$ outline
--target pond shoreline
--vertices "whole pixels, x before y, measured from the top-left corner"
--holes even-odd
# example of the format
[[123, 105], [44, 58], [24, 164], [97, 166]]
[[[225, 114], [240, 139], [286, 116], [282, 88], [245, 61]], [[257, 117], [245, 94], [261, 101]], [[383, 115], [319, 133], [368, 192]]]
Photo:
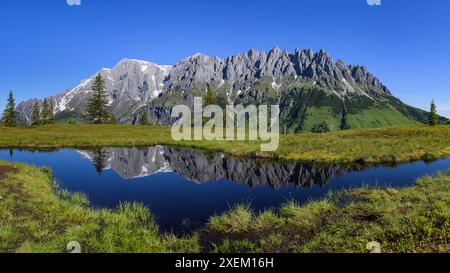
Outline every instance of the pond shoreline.
[[34, 146], [6, 147], [0, 146], [0, 151], [14, 150], [32, 152], [57, 152], [61, 150], [86, 150], [93, 151], [99, 149], [115, 149], [119, 148], [126, 149], [143, 149], [151, 147], [168, 147], [192, 149], [207, 154], [222, 154], [225, 156], [237, 159], [250, 160], [260, 163], [295, 163], [308, 164], [312, 163], [325, 166], [332, 164], [334, 164], [356, 169], [364, 169], [380, 167], [390, 167], [394, 168], [403, 165], [411, 163], [423, 162], [427, 164], [446, 159], [450, 156], [424, 158], [412, 159], [405, 161], [384, 161], [372, 162], [361, 159], [355, 161], [345, 162], [326, 162], [311, 160], [297, 160], [289, 158], [277, 157], [267, 157], [263, 156], [259, 157], [254, 155], [236, 155], [223, 151], [219, 151], [212, 149], [198, 148], [194, 145], [176, 144], [164, 145], [163, 143], [150, 146], [143, 145], [133, 146], [59, 146]]
[[[21, 164], [0, 162], [0, 166], [9, 170], [0, 181], [0, 206], [1, 222], [4, 236], [0, 246], [0, 252], [32, 252], [45, 253], [63, 252], [68, 241], [79, 240], [86, 252], [142, 252], [146, 253], [179, 252], [320, 252], [366, 252], [366, 242], [374, 240], [381, 242], [384, 252], [448, 252], [450, 246], [446, 243], [449, 239], [450, 209], [448, 201], [450, 197], [450, 173], [443, 173], [419, 179], [415, 186], [398, 190], [390, 189], [363, 189], [338, 192], [327, 198], [301, 206], [294, 203], [287, 203], [279, 209], [255, 213], [244, 205], [237, 206], [230, 211], [218, 216], [212, 216], [205, 227], [192, 234], [179, 237], [172, 234], [161, 234], [147, 209], [137, 204], [123, 205], [117, 211], [89, 209], [87, 199], [81, 195], [55, 189], [51, 171]], [[33, 232], [34, 228], [39, 229], [41, 233]], [[37, 236], [45, 231], [47, 236]], [[11, 211], [15, 211], [15, 216], [11, 218]], [[21, 229], [24, 225], [33, 229]]]
[[0, 127], [0, 147], [5, 148], [13, 147], [18, 148], [81, 148], [110, 147], [145, 147], [157, 145], [176, 146], [201, 149], [216, 152], [222, 152], [234, 156], [254, 158], [263, 158], [323, 163], [400, 163], [421, 160], [433, 160], [450, 156], [450, 126], [414, 126], [392, 127], [377, 129], [360, 129], [321, 134], [308, 133], [281, 135], [280, 146], [276, 152], [262, 154], [259, 150], [259, 142], [239, 141], [235, 142], [219, 141], [184, 141], [178, 142], [171, 140], [170, 127], [162, 126], [95, 125], [49, 125], [51, 126], [10, 128]]

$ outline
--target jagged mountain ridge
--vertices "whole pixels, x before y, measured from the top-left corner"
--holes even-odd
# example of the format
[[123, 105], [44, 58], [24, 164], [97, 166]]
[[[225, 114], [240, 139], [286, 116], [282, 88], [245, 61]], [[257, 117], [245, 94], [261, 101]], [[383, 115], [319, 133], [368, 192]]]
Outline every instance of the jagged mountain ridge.
[[[253, 49], [224, 59], [198, 54], [184, 59], [173, 66], [163, 66], [140, 60], [124, 59], [111, 69], [103, 69], [99, 71], [105, 81], [113, 113], [121, 123], [132, 123], [136, 121], [136, 117], [147, 111], [153, 123], [171, 124], [170, 111], [174, 105], [183, 103], [191, 106], [195, 96], [201, 96], [205, 91], [208, 84], [218, 91], [219, 104], [259, 104], [264, 103], [279, 104], [281, 108], [282, 124], [287, 131], [307, 131], [312, 124], [321, 121], [315, 116], [330, 116], [333, 127], [337, 127], [338, 119], [344, 110], [357, 117], [350, 122], [355, 127], [377, 127], [399, 123], [411, 124], [424, 121], [427, 117], [425, 112], [405, 105], [392, 96], [388, 88], [364, 67], [348, 65], [341, 60], [334, 61], [328, 53], [323, 50], [315, 53], [310, 49], [296, 50], [292, 53], [275, 48], [267, 52], [259, 52]], [[63, 121], [70, 116], [82, 121], [84, 117], [84, 110], [90, 95], [93, 76], [89, 79], [82, 81], [79, 86], [49, 98], [53, 102], [57, 119]], [[378, 109], [385, 104], [388, 111], [382, 111], [383, 117], [368, 117], [374, 119], [362, 122], [358, 117], [360, 107], [364, 110], [372, 107]], [[29, 100], [18, 105], [17, 111], [22, 122], [29, 122], [32, 106], [37, 100]], [[396, 120], [389, 120], [388, 114], [394, 115]]]
[[201, 87], [208, 83], [216, 89], [222, 87], [226, 82], [233, 90], [242, 91], [252, 87], [257, 81], [264, 77], [269, 77], [273, 79], [274, 87], [280, 84], [283, 78], [288, 77], [301, 78], [325, 88], [329, 88], [340, 92], [355, 91], [348, 83], [358, 84], [372, 91], [374, 95], [390, 95], [389, 90], [363, 66], [348, 66], [341, 60], [334, 62], [329, 54], [323, 50], [315, 54], [311, 49], [301, 50], [297, 49], [294, 53], [290, 53], [286, 50], [282, 51], [277, 47], [268, 52], [259, 52], [253, 49], [246, 53], [241, 53], [224, 59], [198, 54], [180, 61], [169, 74], [167, 85], [167, 90], [188, 90]]

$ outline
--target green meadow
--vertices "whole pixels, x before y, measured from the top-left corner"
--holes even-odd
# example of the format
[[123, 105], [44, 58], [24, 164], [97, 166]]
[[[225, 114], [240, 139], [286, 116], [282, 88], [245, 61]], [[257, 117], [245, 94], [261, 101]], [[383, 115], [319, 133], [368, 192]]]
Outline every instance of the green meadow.
[[[332, 193], [325, 199], [300, 205], [290, 201], [279, 208], [265, 211], [252, 211], [248, 204], [239, 205], [220, 215], [212, 215], [208, 222], [203, 228], [182, 236], [160, 231], [149, 209], [140, 204], [122, 204], [115, 210], [90, 208], [87, 195], [59, 190], [50, 169], [12, 163], [0, 162], [0, 252], [65, 252], [67, 243], [71, 241], [79, 241], [83, 252], [169, 253], [174, 252], [253, 252], [350, 252], [367, 253], [367, 242], [373, 241], [380, 242], [383, 252], [450, 252], [450, 172], [419, 179], [414, 187], [399, 189], [370, 189], [366, 188]], [[307, 133], [281, 135], [280, 148], [274, 153], [260, 153], [260, 142], [242, 141], [186, 141], [176, 142], [172, 139], [169, 127], [154, 126], [98, 125], [50, 125], [35, 127], [0, 128], [0, 148], [48, 149], [107, 146], [114, 147], [165, 145], [177, 145], [227, 153], [232, 155], [330, 163], [391, 163], [418, 160], [430, 160], [450, 156], [450, 126], [411, 126], [350, 130], [320, 134]]]
[[49, 148], [96, 147], [100, 146], [117, 147], [164, 145], [177, 145], [227, 153], [231, 155], [284, 159], [289, 160], [312, 161], [327, 163], [385, 163], [406, 162], [416, 160], [430, 160], [450, 156], [450, 126], [433, 126], [417, 125], [376, 129], [362, 129], [341, 131], [321, 134], [308, 133], [296, 134], [285, 134], [281, 136], [279, 150], [269, 153], [260, 153], [260, 142], [244, 141], [174, 141], [171, 136], [170, 127], [158, 126], [97, 125], [49, 125], [37, 127], [20, 127], [14, 128], [0, 127], [0, 148]]

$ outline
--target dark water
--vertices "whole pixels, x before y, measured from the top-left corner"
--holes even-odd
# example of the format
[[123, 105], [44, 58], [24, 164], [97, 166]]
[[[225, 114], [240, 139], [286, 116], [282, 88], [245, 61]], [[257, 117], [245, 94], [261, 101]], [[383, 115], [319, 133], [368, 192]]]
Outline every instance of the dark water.
[[[191, 229], [203, 225], [211, 215], [223, 212], [238, 203], [249, 202], [256, 211], [278, 206], [292, 199], [302, 203], [314, 199], [322, 198], [330, 191], [366, 186], [391, 187], [411, 186], [418, 177], [450, 168], [450, 158], [429, 163], [417, 162], [391, 167], [378, 167], [364, 168], [355, 166], [323, 165], [296, 163], [259, 161], [250, 159], [234, 158], [219, 154], [213, 154], [191, 149], [158, 146], [147, 148], [108, 148], [89, 151], [64, 149], [52, 152], [13, 151], [7, 150], [0, 151], [0, 159], [50, 167], [61, 187], [73, 192], [83, 192], [88, 196], [93, 206], [115, 208], [122, 201], [135, 201], [142, 202], [150, 208], [163, 230], [176, 230]], [[189, 219], [190, 225], [180, 226], [184, 219]]]

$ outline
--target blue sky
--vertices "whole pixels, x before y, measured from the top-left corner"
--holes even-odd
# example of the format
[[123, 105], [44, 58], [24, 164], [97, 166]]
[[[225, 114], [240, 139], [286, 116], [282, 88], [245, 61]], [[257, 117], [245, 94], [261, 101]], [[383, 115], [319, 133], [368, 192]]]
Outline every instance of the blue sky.
[[246, 0], [192, 0], [188, 1], [108, 0], [81, 0], [81, 6], [69, 6], [65, 0], [0, 0], [0, 108], [4, 105], [8, 90], [12, 89], [18, 101], [35, 97], [39, 98], [58, 93], [77, 84], [103, 67], [111, 67], [123, 58], [138, 58], [161, 64], [173, 64], [180, 59], [198, 52], [223, 57], [251, 49], [267, 50], [277, 46], [283, 49], [308, 48], [327, 50], [335, 59], [341, 58], [348, 64], [363, 64], [386, 84], [397, 97], [412, 105], [427, 109], [432, 98], [436, 100], [441, 113], [450, 116], [450, 0], [382, 0], [382, 6], [369, 6], [366, 0]]

